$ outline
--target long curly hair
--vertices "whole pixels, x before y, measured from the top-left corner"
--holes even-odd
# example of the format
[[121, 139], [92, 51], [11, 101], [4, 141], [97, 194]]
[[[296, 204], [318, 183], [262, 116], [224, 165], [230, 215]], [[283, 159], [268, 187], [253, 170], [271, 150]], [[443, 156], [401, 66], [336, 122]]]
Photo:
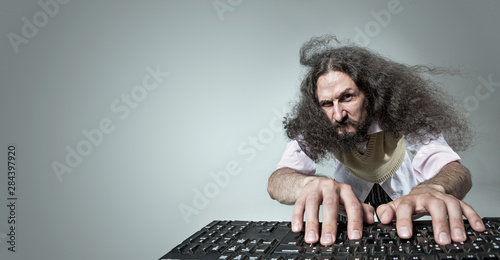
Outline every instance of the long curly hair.
[[331, 71], [338, 71], [343, 72], [350, 76], [358, 87], [365, 95], [367, 101], [365, 105], [371, 121], [378, 122], [382, 129], [396, 137], [403, 135], [407, 138], [417, 142], [426, 143], [442, 134], [448, 143], [455, 151], [466, 150], [472, 142], [473, 133], [463, 113], [452, 96], [446, 93], [434, 82], [424, 76], [433, 76], [444, 74], [457, 75], [456, 71], [447, 69], [425, 66], [410, 66], [392, 61], [364, 48], [351, 44], [342, 43], [334, 36], [313, 37], [300, 48], [300, 63], [308, 68], [307, 72], [300, 86], [300, 98], [293, 108], [291, 114], [287, 114], [283, 122], [287, 136], [291, 139], [296, 139], [309, 157], [316, 161], [330, 157], [332, 148], [342, 139], [334, 128], [319, 104], [317, 99], [316, 84], [319, 77]]

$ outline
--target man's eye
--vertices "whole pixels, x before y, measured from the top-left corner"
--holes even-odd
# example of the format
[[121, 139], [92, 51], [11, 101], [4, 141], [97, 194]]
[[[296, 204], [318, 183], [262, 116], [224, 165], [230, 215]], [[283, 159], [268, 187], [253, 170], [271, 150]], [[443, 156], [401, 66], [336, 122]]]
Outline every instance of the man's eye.
[[333, 102], [329, 101], [322, 101], [321, 104], [322, 107], [329, 107], [333, 106]]
[[349, 94], [345, 94], [342, 99], [345, 101], [350, 101], [352, 99], [353, 95]]

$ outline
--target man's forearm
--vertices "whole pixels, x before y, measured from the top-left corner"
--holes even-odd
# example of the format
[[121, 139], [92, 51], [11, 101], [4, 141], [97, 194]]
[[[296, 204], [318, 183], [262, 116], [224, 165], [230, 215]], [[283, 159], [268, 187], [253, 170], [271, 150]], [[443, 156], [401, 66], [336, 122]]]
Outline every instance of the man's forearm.
[[472, 186], [471, 176], [469, 170], [458, 162], [451, 162], [443, 167], [439, 173], [434, 177], [420, 184], [417, 188], [422, 185], [439, 185], [444, 193], [449, 194], [454, 196], [458, 199], [463, 199], [468, 192]]
[[268, 192], [271, 198], [276, 200], [281, 203], [290, 205], [294, 204], [300, 193], [303, 187], [313, 178], [317, 178], [317, 176], [308, 175], [297, 172], [292, 169], [288, 168], [281, 168], [272, 173], [273, 174], [269, 177], [268, 184]]

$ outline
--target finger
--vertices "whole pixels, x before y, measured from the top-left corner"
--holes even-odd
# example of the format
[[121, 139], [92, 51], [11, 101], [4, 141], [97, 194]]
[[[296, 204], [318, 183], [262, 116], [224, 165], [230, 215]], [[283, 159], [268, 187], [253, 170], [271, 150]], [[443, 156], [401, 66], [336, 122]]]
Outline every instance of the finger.
[[426, 203], [426, 209], [430, 214], [432, 219], [432, 223], [434, 234], [434, 238], [437, 243], [441, 245], [445, 245], [451, 243], [450, 233], [448, 219], [448, 214], [446, 205], [443, 200], [433, 197], [427, 199]]
[[363, 212], [361, 204], [355, 195], [353, 191], [351, 186], [347, 185], [342, 185], [340, 193], [340, 201], [345, 207], [348, 218], [347, 228], [348, 234], [349, 239], [354, 240], [361, 239], [362, 235], [363, 217]]
[[302, 231], [303, 225], [303, 219], [305, 207], [305, 201], [303, 198], [299, 197], [294, 205], [293, 213], [292, 218], [291, 225], [292, 223], [292, 231], [297, 233], [298, 232]]
[[321, 237], [320, 241], [322, 245], [330, 245], [334, 243], [336, 238], [337, 230], [337, 218], [339, 209], [339, 205], [338, 196], [336, 193], [330, 193], [329, 195], [325, 195], [322, 205], [323, 209], [322, 208], [323, 216], [323, 221], [321, 233]]
[[484, 232], [486, 229], [484, 224], [481, 218], [471, 206], [466, 203], [462, 201], [461, 202], [462, 210], [463, 214], [468, 220], [469, 223], [474, 230], [478, 232]]
[[364, 221], [370, 224], [373, 224], [374, 222], [374, 210], [373, 206], [369, 205], [370, 204], [362, 203], [360, 202], [362, 206], [363, 214]]
[[378, 206], [377, 211], [377, 215], [379, 219], [380, 222], [384, 224], [388, 224], [392, 221], [393, 221], [396, 215], [396, 207], [394, 206], [394, 202], [389, 202], [389, 203]]
[[462, 242], [466, 240], [465, 225], [464, 227], [463, 217], [462, 206], [459, 200], [454, 197], [446, 196], [448, 198], [444, 198], [446, 204], [450, 231], [450, 235], [452, 240], [456, 242]]
[[413, 233], [412, 217], [415, 211], [415, 205], [413, 200], [407, 199], [403, 199], [399, 204], [396, 210], [396, 226], [397, 232], [399, 237], [406, 239], [410, 239]]
[[310, 244], [315, 243], [319, 240], [319, 221], [318, 217], [320, 204], [321, 204], [322, 200], [317, 194], [313, 194], [308, 196], [306, 200], [305, 211], [306, 224], [305, 231], [305, 242]]

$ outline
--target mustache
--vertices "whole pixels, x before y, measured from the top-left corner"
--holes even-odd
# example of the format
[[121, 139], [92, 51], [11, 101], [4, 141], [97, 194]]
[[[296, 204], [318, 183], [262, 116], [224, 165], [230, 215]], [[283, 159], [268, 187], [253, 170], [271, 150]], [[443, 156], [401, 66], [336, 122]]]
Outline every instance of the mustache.
[[332, 125], [335, 128], [344, 127], [348, 125], [352, 125], [357, 128], [358, 127], [361, 125], [360, 122], [354, 120], [350, 118], [347, 117], [342, 120], [343, 121], [337, 122], [339, 121], [334, 121]]

